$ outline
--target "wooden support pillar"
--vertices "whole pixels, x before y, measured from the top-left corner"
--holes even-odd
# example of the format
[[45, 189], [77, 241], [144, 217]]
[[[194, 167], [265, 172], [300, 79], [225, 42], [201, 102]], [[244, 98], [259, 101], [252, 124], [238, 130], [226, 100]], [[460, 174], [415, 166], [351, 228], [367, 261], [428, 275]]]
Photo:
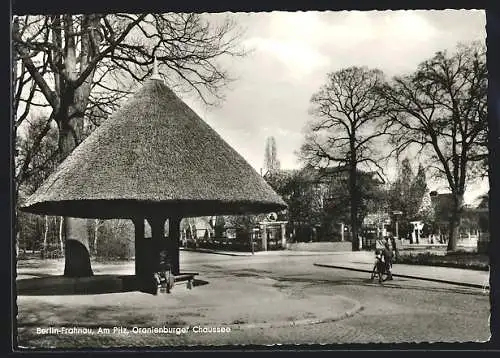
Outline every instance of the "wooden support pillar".
[[162, 255], [168, 255], [167, 250], [167, 243], [165, 239], [165, 225], [166, 217], [154, 217], [148, 218], [148, 222], [150, 223], [153, 243], [154, 248], [151, 257], [146, 258], [151, 261], [151, 266], [156, 273], [160, 268], [160, 259]]
[[181, 218], [175, 217], [170, 217], [169, 220], [169, 246], [168, 244], [169, 259], [171, 266], [172, 273], [177, 276], [180, 272], [180, 252], [179, 248], [180, 244], [180, 226]]
[[146, 259], [144, 253], [144, 235], [145, 231], [144, 220], [146, 219], [142, 218], [134, 218], [133, 221], [135, 229], [135, 275], [138, 277], [144, 275], [145, 263]]

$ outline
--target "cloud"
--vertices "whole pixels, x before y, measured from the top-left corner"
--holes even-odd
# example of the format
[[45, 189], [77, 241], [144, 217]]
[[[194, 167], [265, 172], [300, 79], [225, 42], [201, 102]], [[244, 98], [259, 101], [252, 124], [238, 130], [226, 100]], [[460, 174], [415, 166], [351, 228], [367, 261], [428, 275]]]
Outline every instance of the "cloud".
[[340, 12], [275, 12], [268, 14], [253, 14], [260, 19], [259, 29], [250, 31], [251, 36], [244, 41], [243, 45], [253, 48], [259, 58], [266, 56], [277, 59], [288, 70], [290, 79], [300, 81], [318, 71], [326, 72], [354, 65], [364, 65], [383, 69], [390, 75], [399, 74], [416, 66], [419, 62], [451, 42], [450, 33], [438, 27], [436, 16], [444, 17], [442, 12], [429, 17], [426, 11], [344, 11]]
[[285, 66], [290, 70], [290, 75], [294, 78], [299, 79], [311, 74], [317, 67], [326, 67], [330, 62], [328, 58], [306, 43], [296, 40], [285, 40], [269, 39], [256, 37], [245, 41], [245, 45], [275, 57]]

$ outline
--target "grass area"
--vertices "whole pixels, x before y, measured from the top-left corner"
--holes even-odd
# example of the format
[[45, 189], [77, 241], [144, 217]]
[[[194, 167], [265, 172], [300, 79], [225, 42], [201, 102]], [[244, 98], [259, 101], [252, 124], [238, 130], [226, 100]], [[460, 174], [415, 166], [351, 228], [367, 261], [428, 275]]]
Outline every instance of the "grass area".
[[459, 252], [454, 252], [445, 254], [428, 252], [423, 253], [405, 252], [400, 253], [397, 263], [405, 264], [422, 265], [435, 266], [450, 267], [476, 270], [487, 271], [489, 270], [489, 260], [488, 255], [461, 251]]

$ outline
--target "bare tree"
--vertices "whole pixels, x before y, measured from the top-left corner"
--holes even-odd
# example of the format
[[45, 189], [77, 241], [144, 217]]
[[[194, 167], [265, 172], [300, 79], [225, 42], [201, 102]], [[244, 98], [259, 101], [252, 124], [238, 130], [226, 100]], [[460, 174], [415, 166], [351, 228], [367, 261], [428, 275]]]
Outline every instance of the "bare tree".
[[[48, 176], [53, 170], [57, 164], [57, 130], [52, 127], [46, 128], [46, 118], [38, 115], [25, 117], [23, 125], [23, 135], [18, 135], [18, 139], [16, 143], [15, 167], [14, 179], [16, 200], [18, 204], [28, 196], [32, 194], [36, 189]], [[20, 239], [19, 234], [20, 226], [19, 216], [16, 206], [15, 226], [16, 242]], [[47, 241], [49, 218], [45, 217], [45, 232], [43, 240], [43, 254], [47, 247]]]
[[384, 134], [384, 129], [378, 126], [385, 112], [385, 103], [377, 90], [384, 82], [384, 77], [381, 71], [357, 67], [351, 67], [332, 73], [328, 74], [328, 81], [311, 99], [312, 107], [311, 112], [315, 118], [309, 124], [305, 142], [300, 150], [304, 160], [317, 167], [327, 167], [334, 164], [348, 171], [348, 181], [350, 201], [350, 222], [351, 226], [353, 250], [359, 250], [358, 228], [359, 224], [358, 211], [361, 199], [358, 182], [360, 164], [373, 164], [382, 170], [376, 160], [376, 152], [373, 145], [377, 139]]
[[[194, 91], [207, 104], [213, 103], [211, 99], [219, 100], [223, 98], [221, 90], [230, 79], [217, 60], [223, 55], [238, 56], [245, 54], [237, 47], [239, 35], [235, 30], [235, 24], [227, 19], [216, 25], [210, 24], [201, 14], [119, 14], [105, 15], [101, 14], [32, 16], [14, 17], [12, 33], [15, 69], [13, 77], [18, 78], [19, 97], [16, 103], [25, 103], [28, 111], [35, 105], [46, 107], [50, 112], [47, 121], [47, 129], [54, 120], [58, 129], [59, 159], [65, 158], [83, 140], [86, 117], [97, 124], [111, 112], [129, 92], [131, 85], [148, 77], [154, 56], [159, 60], [161, 72], [169, 85], [179, 91]], [[72, 245], [66, 245], [65, 276], [92, 276], [89, 255], [89, 237], [81, 237], [76, 228], [79, 224], [77, 219], [65, 219], [64, 227], [66, 239], [79, 241], [87, 250], [87, 256], [71, 262], [68, 258]], [[17, 117], [16, 128], [23, 120], [22, 115]]]
[[93, 226], [94, 234], [93, 232], [94, 237], [93, 244], [93, 251], [94, 255], [97, 255], [97, 249], [99, 234], [99, 229], [104, 226], [105, 222], [104, 220], [100, 219], [94, 219]]
[[450, 210], [448, 250], [455, 250], [466, 184], [480, 174], [480, 170], [487, 167], [487, 72], [484, 45], [473, 44], [468, 46], [460, 45], [455, 53], [438, 52], [434, 57], [420, 64], [416, 72], [407, 76], [395, 78], [392, 84], [385, 86], [383, 91], [391, 109], [390, 123], [393, 143], [399, 152], [408, 149], [418, 149], [419, 153], [427, 158], [428, 168], [440, 178], [445, 179], [453, 195], [453, 206]]
[[182, 221], [182, 229], [187, 231], [186, 232], [186, 233], [190, 239], [194, 241], [195, 246], [197, 247], [198, 243], [196, 223], [197, 223], [197, 218], [184, 218]]
[[43, 116], [39, 115], [35, 115], [27, 118], [24, 123], [23, 128], [23, 135], [18, 135], [16, 146], [14, 181], [16, 185], [16, 193], [23, 187], [25, 194], [29, 195], [35, 191], [54, 169], [58, 163], [57, 154], [58, 156], [57, 129], [53, 126], [46, 127], [47, 119]]

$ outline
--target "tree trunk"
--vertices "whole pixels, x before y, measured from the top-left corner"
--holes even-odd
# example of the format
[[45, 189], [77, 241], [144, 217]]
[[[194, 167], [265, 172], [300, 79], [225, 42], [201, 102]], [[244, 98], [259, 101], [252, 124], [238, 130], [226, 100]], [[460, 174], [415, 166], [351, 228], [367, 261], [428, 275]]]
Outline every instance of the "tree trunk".
[[[72, 277], [87, 277], [93, 275], [90, 261], [89, 240], [89, 235], [86, 229], [86, 219], [80, 219], [64, 217], [64, 228], [66, 240], [65, 253], [65, 266], [64, 275]], [[69, 155], [74, 148], [78, 145], [81, 139], [81, 135], [83, 128], [83, 118], [75, 115], [73, 118], [60, 124], [59, 146], [64, 157]], [[70, 115], [74, 114], [77, 109], [71, 109]]]
[[459, 235], [459, 222], [455, 219], [451, 219], [449, 225], [449, 237], [448, 242], [447, 251], [456, 251], [457, 247], [457, 239]]
[[[60, 107], [55, 117], [59, 130], [59, 147], [61, 155], [61, 159], [65, 159], [80, 143], [82, 139], [84, 120], [84, 115], [88, 102], [94, 70], [87, 78], [85, 82], [77, 88], [72, 88], [71, 84], [60, 81], [58, 88], [60, 92]], [[66, 217], [64, 226], [66, 239], [65, 256], [65, 275], [74, 277], [89, 276], [93, 275], [90, 262], [89, 239], [88, 231], [83, 229], [86, 225], [86, 220]], [[71, 15], [64, 15], [65, 32], [67, 39], [63, 70], [68, 78], [73, 81], [77, 78], [79, 70], [85, 69], [88, 53], [87, 49], [82, 48], [79, 67], [76, 55], [76, 49], [77, 45], [73, 36], [68, 33], [74, 31]]]
[[359, 245], [358, 228], [358, 200], [359, 202], [358, 193], [356, 179], [357, 174], [355, 165], [351, 165], [349, 176], [349, 191], [351, 199], [350, 212], [351, 229], [352, 251], [360, 251]]
[[64, 252], [63, 232], [63, 217], [60, 217], [59, 224], [59, 237], [60, 251], [62, 255]]
[[189, 223], [189, 231], [191, 240], [195, 243], [194, 244], [195, 248], [198, 248], [198, 244], [197, 240], [196, 231], [193, 224], [191, 223]]
[[66, 217], [63, 225], [66, 238], [65, 253], [65, 263], [64, 276], [73, 277], [89, 277], [93, 275], [93, 272], [91, 267], [89, 249], [89, 238], [87, 228], [87, 219], [68, 218]]
[[42, 259], [45, 259], [47, 255], [47, 240], [49, 227], [49, 223], [48, 220], [49, 220], [48, 216], [45, 216], [44, 225], [44, 236], [42, 252]]
[[97, 251], [98, 233], [100, 224], [100, 220], [99, 219], [95, 219], [94, 224], [95, 222], [94, 233], [93, 250], [94, 255], [97, 255]]
[[351, 224], [351, 228], [352, 250], [355, 251], [359, 251], [358, 233], [358, 229], [356, 221], [357, 219], [357, 210], [352, 205], [351, 208], [350, 216]]
[[451, 209], [452, 210], [449, 225], [449, 237], [448, 242], [447, 251], [456, 251], [457, 247], [457, 243], [459, 235], [460, 221], [462, 211], [463, 201], [463, 194], [455, 194], [453, 199], [453, 205]]
[[169, 243], [168, 251], [169, 253], [172, 273], [175, 275], [178, 275], [180, 271], [179, 255], [180, 255], [179, 249], [180, 233], [180, 226], [181, 218], [169, 218], [169, 233], [168, 237]]

